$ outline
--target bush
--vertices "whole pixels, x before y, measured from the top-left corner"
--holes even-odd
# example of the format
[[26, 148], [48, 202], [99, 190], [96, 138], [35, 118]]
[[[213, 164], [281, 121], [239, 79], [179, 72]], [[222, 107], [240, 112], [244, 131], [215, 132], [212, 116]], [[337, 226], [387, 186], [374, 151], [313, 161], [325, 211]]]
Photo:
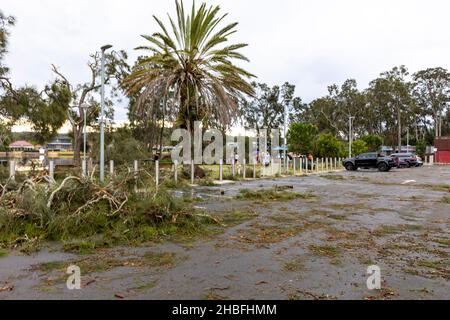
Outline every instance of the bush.
[[352, 151], [353, 155], [359, 155], [365, 153], [369, 151], [369, 149], [366, 143], [362, 140], [357, 140], [353, 142], [352, 147]]
[[340, 157], [341, 155], [341, 151], [343, 148], [342, 142], [341, 142], [331, 134], [322, 134], [318, 139], [316, 143], [316, 152], [315, 150], [316, 157], [324, 158], [327, 157]]
[[425, 141], [423, 140], [419, 140], [416, 145], [416, 154], [423, 158], [425, 157], [426, 149], [427, 145]]
[[383, 144], [383, 140], [381, 137], [373, 135], [367, 135], [360, 139], [365, 142], [367, 146], [369, 152], [379, 152]]
[[289, 151], [292, 152], [301, 154], [312, 153], [314, 148], [314, 143], [317, 137], [318, 133], [318, 129], [315, 125], [309, 124], [297, 123], [291, 124], [288, 134], [288, 139]]

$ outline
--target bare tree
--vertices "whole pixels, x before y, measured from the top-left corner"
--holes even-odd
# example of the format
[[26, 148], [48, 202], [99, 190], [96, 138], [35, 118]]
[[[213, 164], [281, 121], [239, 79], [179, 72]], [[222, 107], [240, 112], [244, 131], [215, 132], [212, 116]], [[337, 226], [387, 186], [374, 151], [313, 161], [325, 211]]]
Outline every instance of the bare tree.
[[[67, 117], [71, 125], [74, 139], [74, 159], [75, 165], [80, 165], [81, 159], [81, 147], [83, 143], [84, 115], [83, 105], [87, 105], [88, 107], [86, 116], [88, 125], [94, 125], [95, 121], [98, 117], [100, 106], [97, 99], [97, 95], [101, 87], [101, 54], [97, 52], [89, 57], [91, 58], [87, 65], [90, 71], [91, 78], [88, 82], [74, 86], [62, 72], [54, 65], [52, 65], [52, 70], [56, 76], [58, 83], [67, 87], [72, 97], [72, 102], [70, 107], [68, 108]], [[129, 67], [126, 62], [127, 54], [123, 51], [110, 53], [106, 55], [105, 72], [105, 85], [109, 85], [111, 95], [109, 99], [106, 99], [105, 103], [108, 109], [107, 113], [109, 117], [113, 117], [113, 98], [117, 98], [119, 89], [118, 84], [129, 71]]]

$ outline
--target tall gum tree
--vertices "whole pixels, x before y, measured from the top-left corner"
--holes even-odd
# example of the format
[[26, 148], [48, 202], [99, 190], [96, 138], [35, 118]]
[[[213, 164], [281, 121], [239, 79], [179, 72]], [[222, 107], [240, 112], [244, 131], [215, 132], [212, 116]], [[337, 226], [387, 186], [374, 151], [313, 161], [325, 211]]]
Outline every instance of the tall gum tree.
[[440, 68], [431, 68], [417, 72], [413, 75], [414, 83], [414, 95], [419, 105], [425, 112], [433, 117], [434, 125], [435, 137], [439, 137], [442, 131], [441, 126], [444, 115], [450, 101], [450, 74], [446, 69], [438, 67]]

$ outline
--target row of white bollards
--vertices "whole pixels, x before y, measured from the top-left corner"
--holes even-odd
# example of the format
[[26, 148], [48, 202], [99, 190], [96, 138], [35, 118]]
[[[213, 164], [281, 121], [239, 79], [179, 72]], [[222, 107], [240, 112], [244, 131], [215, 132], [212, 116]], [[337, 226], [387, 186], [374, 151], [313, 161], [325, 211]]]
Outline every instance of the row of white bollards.
[[[342, 158], [318, 158], [314, 161], [302, 158], [295, 158], [287, 161], [287, 166], [284, 166], [284, 171], [288, 176], [291, 171], [294, 176], [307, 174], [333, 172], [342, 169]], [[236, 169], [237, 162], [233, 159], [231, 162], [231, 172], [233, 179], [238, 175], [246, 179], [248, 175], [247, 172], [247, 163], [244, 159], [241, 166]], [[271, 160], [270, 168], [264, 166], [261, 171], [261, 177], [269, 176], [267, 170], [270, 170], [271, 176], [275, 176], [275, 172], [281, 176], [283, 171], [283, 168], [280, 161], [277, 171], [275, 168], [275, 161]], [[55, 182], [55, 164], [54, 160], [50, 160], [48, 164], [48, 171], [49, 183], [52, 184]], [[10, 160], [10, 180], [15, 182], [16, 176], [16, 161]], [[157, 187], [160, 183], [160, 162], [155, 160], [155, 183]], [[219, 181], [224, 181], [224, 160], [219, 160]], [[176, 160], [173, 165], [174, 179], [176, 184], [179, 180], [178, 171], [179, 164]], [[89, 173], [86, 159], [82, 160], [82, 172], [84, 177], [87, 177]], [[191, 160], [191, 184], [195, 184], [195, 163]], [[134, 174], [137, 184], [139, 173], [139, 163], [137, 159], [134, 163]], [[114, 177], [114, 161], [110, 160], [109, 171], [111, 179]], [[253, 162], [253, 179], [258, 179], [257, 164]], [[434, 165], [434, 157], [430, 156], [424, 159], [427, 165]]]

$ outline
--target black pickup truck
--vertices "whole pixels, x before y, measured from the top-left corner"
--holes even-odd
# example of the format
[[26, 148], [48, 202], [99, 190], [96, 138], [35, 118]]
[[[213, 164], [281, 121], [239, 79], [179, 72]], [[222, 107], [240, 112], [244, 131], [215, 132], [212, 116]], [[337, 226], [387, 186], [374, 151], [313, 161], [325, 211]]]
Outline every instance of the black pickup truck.
[[366, 153], [358, 156], [354, 158], [345, 159], [343, 162], [344, 167], [349, 171], [355, 171], [361, 168], [367, 169], [372, 168], [376, 168], [382, 172], [388, 172], [393, 168], [397, 166], [393, 158], [380, 155], [377, 153]]

